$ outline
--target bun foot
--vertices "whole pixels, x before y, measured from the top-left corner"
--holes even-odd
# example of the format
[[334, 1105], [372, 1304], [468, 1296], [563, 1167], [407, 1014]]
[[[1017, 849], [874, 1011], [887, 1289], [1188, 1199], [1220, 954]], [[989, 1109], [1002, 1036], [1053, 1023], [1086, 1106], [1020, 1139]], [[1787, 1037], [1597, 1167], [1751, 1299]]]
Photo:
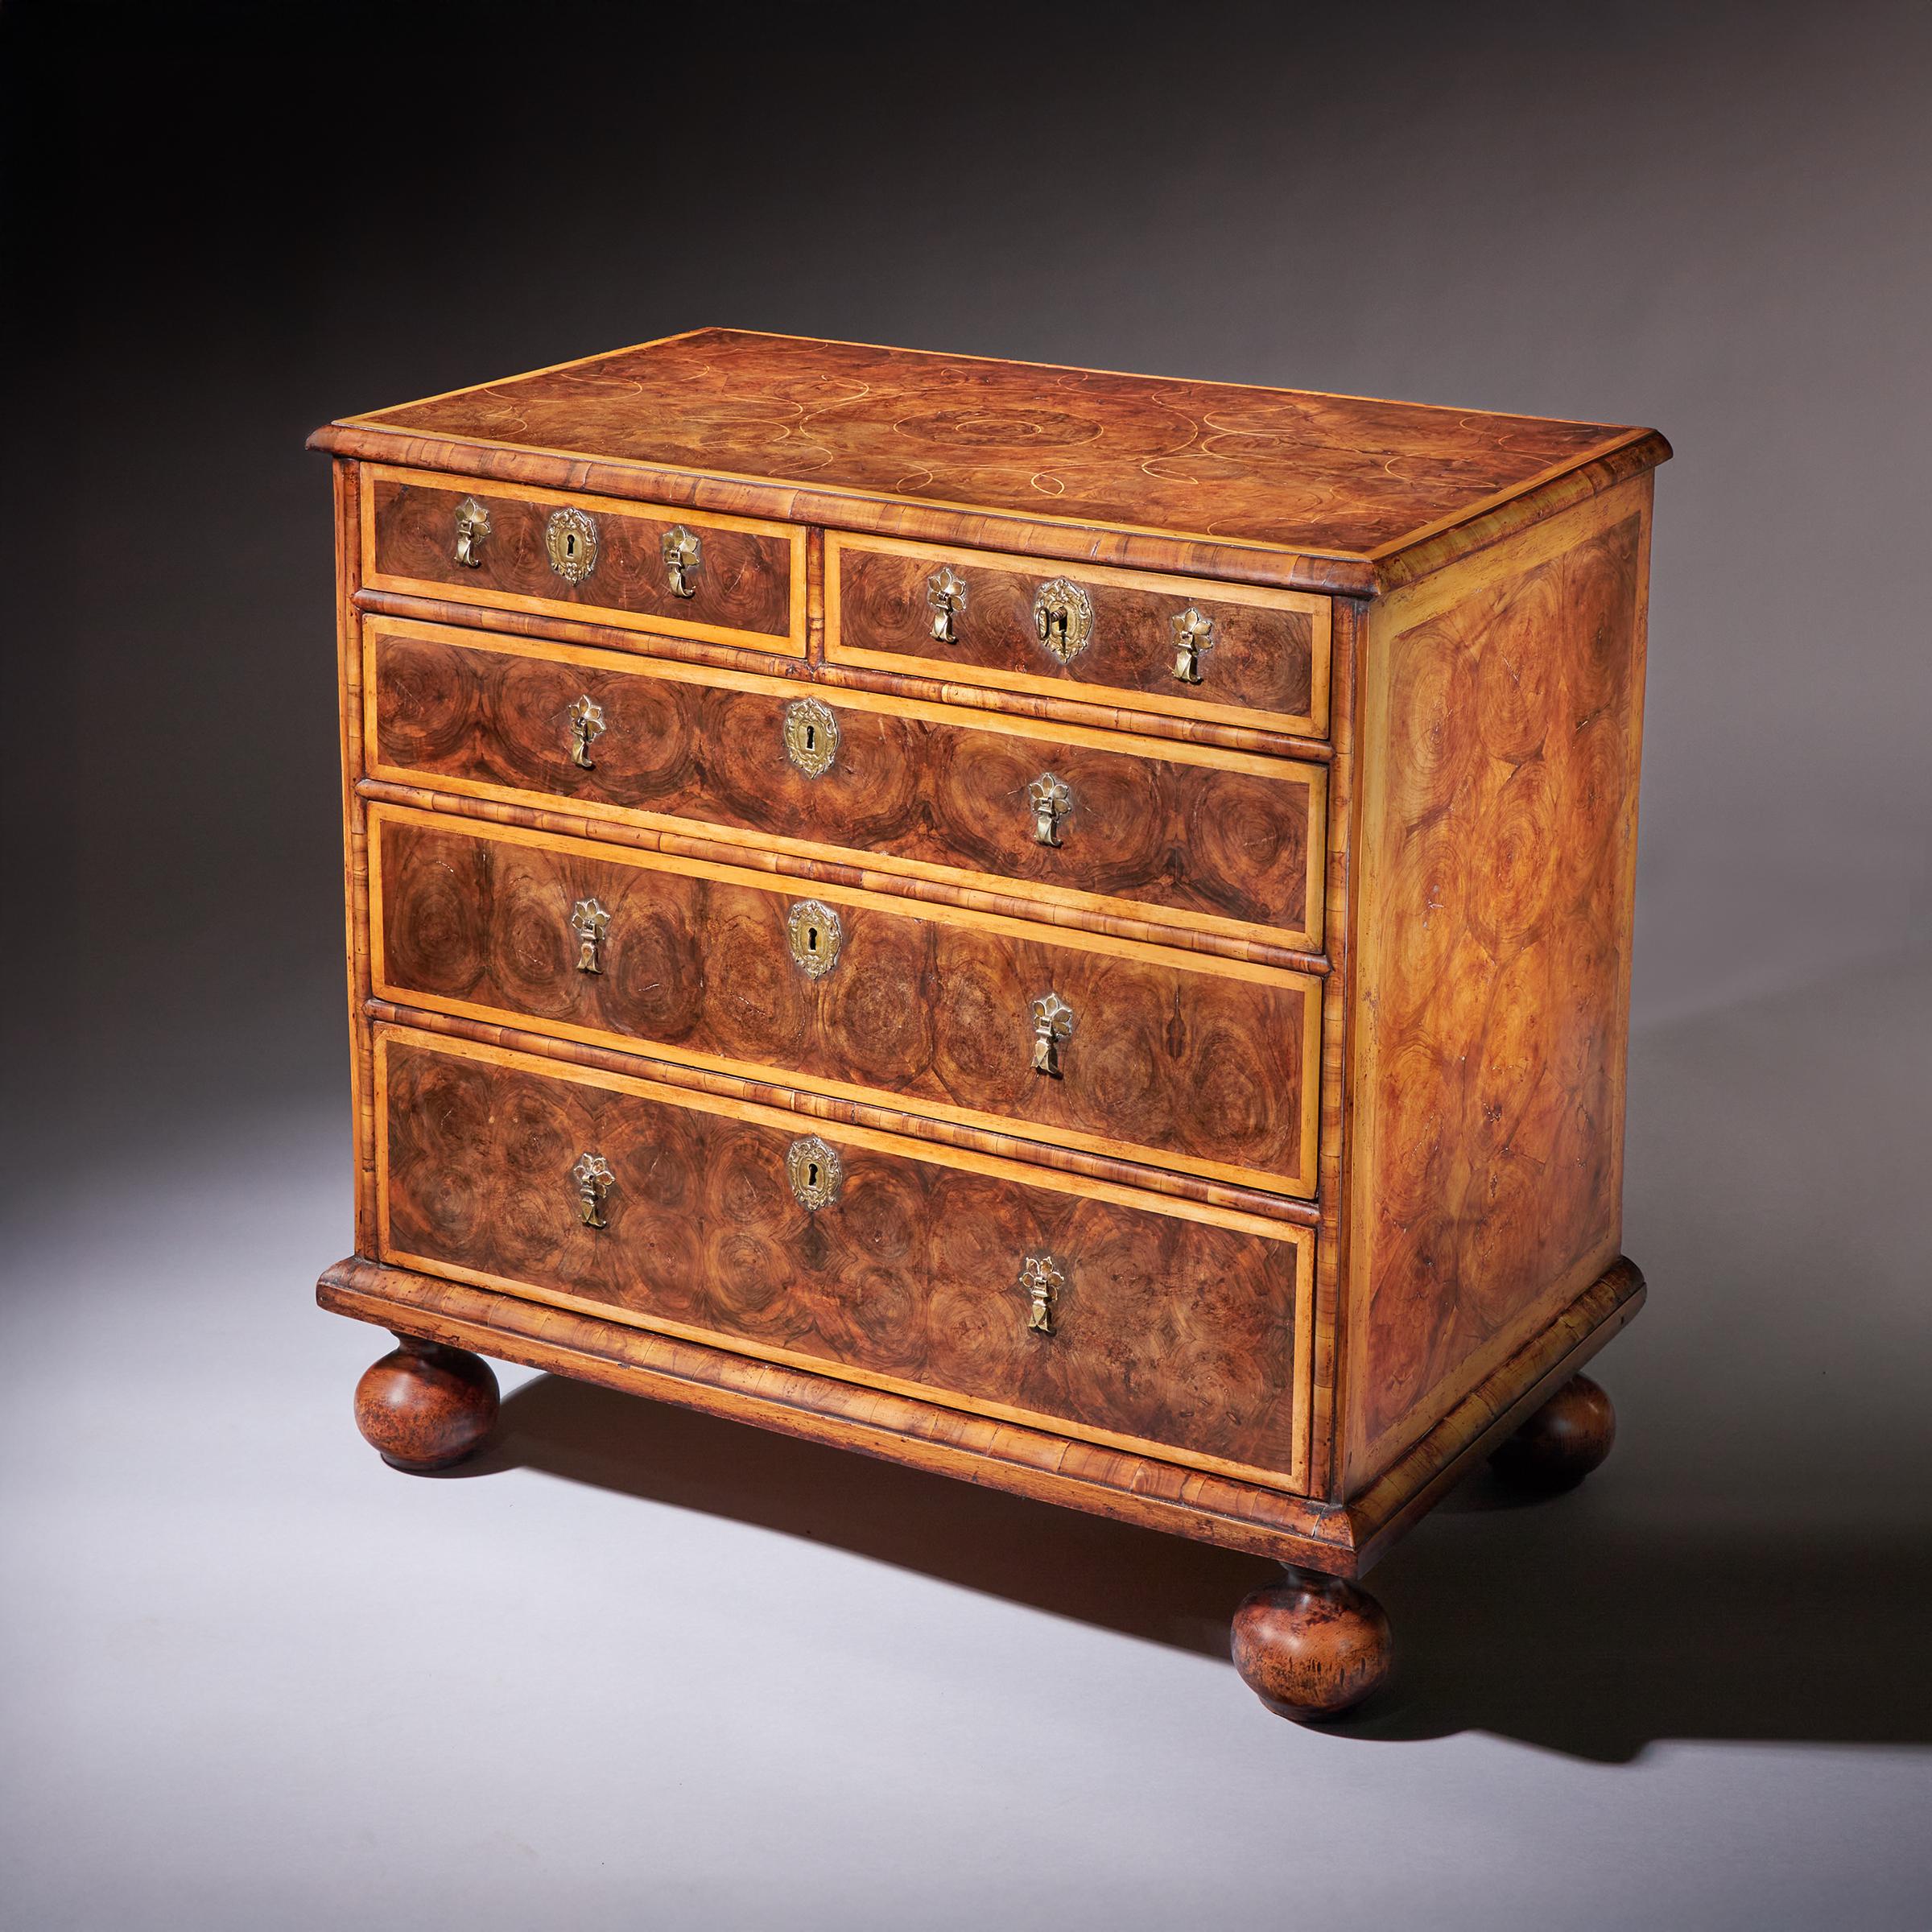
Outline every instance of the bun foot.
[[1344, 1580], [1290, 1567], [1281, 1583], [1257, 1590], [1241, 1603], [1232, 1623], [1232, 1657], [1241, 1677], [1271, 1710], [1298, 1722], [1318, 1722], [1338, 1715], [1375, 1691], [1388, 1675], [1392, 1654], [1388, 1619], [1375, 1598]]
[[1575, 1486], [1608, 1458], [1616, 1439], [1616, 1414], [1611, 1399], [1600, 1385], [1579, 1374], [1565, 1384], [1492, 1455], [1492, 1465], [1501, 1477], [1525, 1488], [1554, 1493]]
[[356, 1421], [361, 1433], [392, 1467], [412, 1473], [427, 1472], [456, 1463], [473, 1452], [487, 1435], [497, 1414], [499, 1398], [497, 1381], [489, 1365], [475, 1354], [436, 1343], [403, 1336], [396, 1349], [373, 1364], [361, 1377], [355, 1393]]

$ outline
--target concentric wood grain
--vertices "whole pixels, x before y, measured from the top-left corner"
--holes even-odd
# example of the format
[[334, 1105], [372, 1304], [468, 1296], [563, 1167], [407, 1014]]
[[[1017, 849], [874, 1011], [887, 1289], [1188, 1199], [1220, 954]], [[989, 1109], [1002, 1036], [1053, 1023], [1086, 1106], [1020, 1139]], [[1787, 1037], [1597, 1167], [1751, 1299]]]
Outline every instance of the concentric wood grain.
[[[1294, 1194], [1311, 1191], [1318, 980], [1258, 968], [1192, 969], [1148, 948], [1054, 943], [1016, 923], [940, 919], [873, 894], [839, 894], [830, 901], [844, 929], [836, 965], [820, 979], [802, 971], [789, 948], [787, 914], [807, 894], [774, 889], [756, 876], [514, 830], [383, 809], [369, 814], [379, 870], [373, 918], [381, 935], [376, 989], [386, 997], [620, 1046], [626, 1043], [730, 1071], [768, 1072], [971, 1125], [997, 1126]], [[1076, 1028], [1060, 1051], [1061, 1078], [1034, 1071], [1032, 1001], [1051, 992], [1073, 1007]], [[572, 909], [593, 898], [610, 915], [597, 972], [580, 972]]]
[[[843, 855], [901, 861], [975, 880], [1008, 880], [1169, 915], [1272, 928], [1287, 943], [1318, 938], [1322, 852], [1311, 847], [1325, 779], [1319, 768], [1233, 756], [1212, 762], [1148, 756], [1136, 742], [990, 728], [970, 715], [813, 693], [834, 712], [839, 738], [831, 767], [815, 778], [787, 757], [783, 720], [804, 693], [776, 679], [712, 678], [666, 665], [620, 671], [589, 654], [507, 646], [460, 633], [373, 624], [374, 770], [386, 776], [646, 811]], [[1036, 843], [1028, 786], [1050, 770], [1071, 789], [1058, 847]], [[605, 720], [586, 770], [572, 759], [571, 706], [588, 696]]]
[[1563, 1306], [1616, 1256], [1620, 1230], [1623, 1101], [1648, 524], [1647, 480], [1422, 596], [1392, 599], [1372, 617], [1370, 729], [1381, 750], [1371, 766], [1360, 860], [1364, 873], [1349, 1269], [1354, 1290], [1351, 1418], [1355, 1474], [1367, 1474], [1461, 1396], [1498, 1351]]
[[[1285, 1476], [1294, 1466], [1298, 1412], [1294, 1384], [1298, 1271], [1310, 1237], [1300, 1230], [1268, 1236], [941, 1164], [919, 1150], [833, 1139], [844, 1167], [836, 1198], [811, 1212], [793, 1197], [784, 1163], [794, 1131], [778, 1119], [708, 1110], [642, 1083], [545, 1070], [541, 1063], [382, 1035], [386, 1258], [559, 1295], [568, 1302], [812, 1366]], [[1032, 1331], [1020, 1265], [1030, 1255], [1051, 1255], [1063, 1272], [1049, 1335]], [[600, 1153], [614, 1174], [600, 1230], [583, 1224], [571, 1170], [587, 1150]]]
[[[1325, 600], [1283, 592], [1257, 592], [1245, 601], [1191, 580], [1137, 577], [1103, 568], [1067, 569], [983, 553], [835, 538], [828, 561], [828, 659], [973, 680], [978, 676], [1028, 689], [1100, 685], [1134, 695], [1128, 701], [1286, 732], [1320, 734], [1327, 729], [1329, 622]], [[1033, 602], [1042, 584], [1063, 576], [1085, 591], [1092, 610], [1092, 637], [1084, 649], [1064, 663], [1038, 639]], [[1212, 644], [1199, 653], [1200, 683], [1176, 679], [1173, 618], [1192, 609], [1212, 622]], [[934, 639], [928, 583], [942, 568], [951, 568], [964, 587], [964, 601], [952, 619], [955, 642]]]
[[1001, 511], [1365, 555], [1459, 519], [1637, 438], [1640, 432], [1602, 426], [1290, 390], [1143, 377], [708, 328], [355, 419], [356, 425], [416, 437], [473, 441]]
[[[803, 654], [803, 533], [665, 513], [656, 516], [604, 498], [510, 491], [451, 479], [378, 469], [365, 477], [366, 577], [376, 587], [430, 592], [505, 607], [592, 613], [722, 640]], [[572, 507], [591, 517], [596, 532], [595, 564], [588, 576], [574, 584], [551, 568], [546, 529], [552, 514]], [[680, 598], [671, 591], [659, 547], [664, 533], [680, 521], [696, 533], [702, 546], [702, 562], [688, 579], [692, 595]], [[456, 561], [454, 549], [456, 506], [473, 498], [487, 511], [489, 527], [473, 568]]]

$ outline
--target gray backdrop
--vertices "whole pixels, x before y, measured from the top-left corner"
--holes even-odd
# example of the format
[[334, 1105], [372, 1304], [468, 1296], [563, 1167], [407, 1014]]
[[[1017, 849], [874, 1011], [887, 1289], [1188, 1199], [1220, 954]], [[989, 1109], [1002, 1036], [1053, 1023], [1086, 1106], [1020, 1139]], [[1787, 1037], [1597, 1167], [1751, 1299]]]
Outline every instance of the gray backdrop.
[[[315, 1915], [631, 1922], [1195, 1922], [1293, 1898], [1465, 1922], [1924, 1924], [1911, 1806], [1926, 1794], [1925, 1373], [1932, 553], [1925, 534], [1932, 19], [1922, 6], [638, 9], [473, 4], [378, 8], [8, 6], [0, 15], [6, 164], [5, 488], [7, 1277], [10, 1704], [27, 1748], [6, 1818], [7, 1868], [35, 1924], [258, 1923], [297, 1879]], [[309, 1279], [349, 1241], [327, 473], [300, 440], [327, 418], [710, 322], [1658, 426], [1679, 452], [1659, 477], [1639, 900], [1629, 1244], [1653, 1277], [1653, 1307], [1609, 1360], [1626, 1446], [1565, 1515], [1461, 1509], [1387, 1566], [1409, 1687], [1336, 1739], [1249, 1722], [1220, 1626], [1254, 1567], [539, 1382], [511, 1399], [492, 1482], [402, 1484], [354, 1444], [341, 1407], [375, 1339], [307, 1308]], [[588, 1606], [649, 1600], [650, 1641], [605, 1627], [597, 1693], [569, 1678]], [[1281, 1831], [1290, 1815], [1331, 1835], [1325, 1856]]]

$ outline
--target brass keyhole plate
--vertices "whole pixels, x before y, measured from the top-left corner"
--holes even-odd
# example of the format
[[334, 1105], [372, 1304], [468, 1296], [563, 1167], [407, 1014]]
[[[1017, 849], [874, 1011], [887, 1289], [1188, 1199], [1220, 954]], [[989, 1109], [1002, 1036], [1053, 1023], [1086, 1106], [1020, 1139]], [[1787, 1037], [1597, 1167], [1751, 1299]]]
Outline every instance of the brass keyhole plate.
[[784, 746], [790, 761], [808, 778], [817, 778], [830, 770], [835, 760], [841, 737], [837, 716], [830, 707], [814, 697], [795, 700], [786, 708], [783, 723]]
[[1063, 576], [1041, 584], [1032, 606], [1037, 640], [1063, 665], [1086, 647], [1092, 635], [1094, 618], [1092, 603], [1084, 588]]
[[837, 964], [843, 939], [841, 923], [836, 910], [819, 901], [809, 899], [792, 904], [787, 913], [786, 927], [789, 948], [795, 961], [811, 978], [823, 978]]
[[588, 578], [596, 568], [598, 548], [597, 529], [592, 518], [576, 506], [565, 506], [553, 511], [546, 525], [546, 547], [550, 566], [556, 575], [574, 586]]
[[813, 1134], [793, 1141], [786, 1152], [786, 1163], [788, 1182], [795, 1197], [808, 1211], [815, 1212], [835, 1199], [842, 1179], [842, 1163], [837, 1152], [820, 1137]]

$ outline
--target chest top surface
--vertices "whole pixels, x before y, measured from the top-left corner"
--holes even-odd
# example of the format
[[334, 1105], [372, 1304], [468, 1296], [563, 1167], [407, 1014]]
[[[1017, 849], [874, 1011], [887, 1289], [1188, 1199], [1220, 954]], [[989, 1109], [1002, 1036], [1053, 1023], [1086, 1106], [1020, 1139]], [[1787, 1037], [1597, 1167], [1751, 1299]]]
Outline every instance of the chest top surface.
[[[1652, 431], [1249, 386], [1146, 377], [709, 328], [344, 420], [336, 431], [360, 431], [356, 453], [470, 445], [1376, 560], [1593, 463], [1648, 469], [1670, 452]], [[322, 444], [348, 448], [351, 439], [324, 432]]]

